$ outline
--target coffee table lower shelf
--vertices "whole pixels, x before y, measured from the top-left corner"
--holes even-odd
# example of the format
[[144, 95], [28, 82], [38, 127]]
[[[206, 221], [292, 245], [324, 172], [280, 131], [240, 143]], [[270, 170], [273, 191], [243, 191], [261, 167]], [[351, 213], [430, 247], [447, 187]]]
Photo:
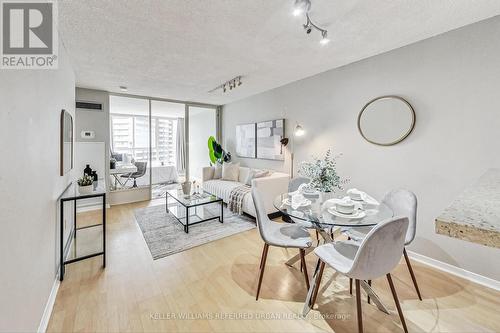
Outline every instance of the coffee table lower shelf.
[[[224, 223], [224, 216], [223, 212], [224, 206], [223, 201], [224, 200], [220, 199], [213, 201], [201, 203], [194, 205], [186, 205], [182, 203], [173, 196], [167, 192], [166, 201], [166, 212], [171, 214], [183, 227], [185, 233], [189, 233], [189, 227], [205, 222], [217, 219], [220, 223]], [[196, 212], [196, 208], [202, 206], [213, 204], [220, 203], [220, 214], [206, 218], [199, 216]], [[168, 204], [168, 200], [169, 196], [174, 199], [177, 205], [177, 209], [176, 210], [185, 209], [186, 215], [184, 216], [177, 216], [173, 210], [169, 208]], [[191, 208], [195, 208], [195, 213], [191, 215], [189, 211]]]

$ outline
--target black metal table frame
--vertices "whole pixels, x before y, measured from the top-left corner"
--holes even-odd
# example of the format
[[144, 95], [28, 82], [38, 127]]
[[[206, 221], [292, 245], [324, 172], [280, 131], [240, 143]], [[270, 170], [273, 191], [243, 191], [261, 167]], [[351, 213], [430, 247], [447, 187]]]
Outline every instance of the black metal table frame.
[[[59, 280], [63, 281], [65, 270], [65, 265], [101, 255], [103, 256], [103, 269], [106, 265], [106, 256], [105, 252], [106, 246], [106, 194], [104, 191], [103, 193], [99, 193], [69, 197], [60, 199], [60, 269]], [[64, 203], [68, 201], [74, 201], [73, 210], [73, 216], [74, 224], [69, 240], [74, 237], [76, 242], [76, 236], [77, 230], [79, 230], [102, 225], [98, 224], [77, 228], [76, 223], [77, 223], [76, 204], [77, 200], [102, 197], [102, 209], [103, 245], [102, 251], [69, 260], [65, 260], [66, 256], [71, 244], [71, 240], [67, 242], [66, 246], [64, 246]]]
[[[224, 223], [223, 219], [224, 217], [223, 210], [224, 206], [222, 198], [217, 198], [217, 200], [206, 202], [201, 203], [193, 205], [186, 205], [167, 191], [166, 194], [166, 212], [171, 213], [174, 217], [184, 228], [184, 233], [189, 233], [189, 226], [191, 226], [214, 219], [218, 219], [220, 223]], [[189, 209], [192, 208], [197, 208], [195, 207], [211, 204], [218, 203], [219, 201], [221, 205], [220, 216], [214, 216], [209, 218], [203, 219], [195, 213], [194, 215], [189, 215]], [[186, 223], [183, 223], [180, 218], [175, 215], [174, 213], [169, 211], [168, 204], [168, 199], [169, 195], [171, 197], [178, 203], [186, 209]], [[193, 223], [189, 223], [189, 216], [195, 216], [199, 218], [199, 221]]]

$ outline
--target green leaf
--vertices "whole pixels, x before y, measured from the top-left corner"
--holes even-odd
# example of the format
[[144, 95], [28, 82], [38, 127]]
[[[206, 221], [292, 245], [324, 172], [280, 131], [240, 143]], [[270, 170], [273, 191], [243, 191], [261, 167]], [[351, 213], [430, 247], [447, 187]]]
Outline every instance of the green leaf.
[[209, 155], [210, 161], [215, 164], [217, 160], [216, 155], [215, 157], [214, 143], [216, 143], [215, 137], [211, 136], [208, 138], [208, 143]]

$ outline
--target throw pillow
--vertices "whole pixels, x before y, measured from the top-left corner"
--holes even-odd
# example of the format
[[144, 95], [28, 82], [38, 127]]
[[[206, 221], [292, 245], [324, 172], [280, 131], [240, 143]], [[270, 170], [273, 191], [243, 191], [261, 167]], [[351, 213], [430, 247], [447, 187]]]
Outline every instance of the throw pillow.
[[239, 175], [239, 170], [240, 164], [238, 163], [223, 163], [222, 168], [222, 180], [234, 181], [238, 181]]
[[218, 163], [216, 163], [214, 171], [214, 174], [213, 179], [220, 179], [222, 176], [222, 164]]
[[270, 172], [266, 170], [252, 169], [249, 172], [248, 176], [245, 181], [245, 184], [250, 186], [252, 185], [251, 183], [253, 179], [264, 177], [268, 175], [269, 173]]

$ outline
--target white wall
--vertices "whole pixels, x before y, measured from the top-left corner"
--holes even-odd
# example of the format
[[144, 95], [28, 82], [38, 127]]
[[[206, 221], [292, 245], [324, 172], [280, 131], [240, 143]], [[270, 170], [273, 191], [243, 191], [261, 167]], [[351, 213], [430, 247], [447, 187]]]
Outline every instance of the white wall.
[[[93, 170], [96, 170], [100, 181], [104, 181], [106, 190], [109, 183], [109, 167], [107, 163], [109, 154], [109, 92], [83, 88], [76, 88], [76, 100], [87, 102], [101, 103], [103, 107], [101, 111], [76, 109], [75, 112], [75, 167], [76, 177], [83, 175], [83, 171], [88, 163]], [[101, 198], [82, 200], [78, 202], [77, 207], [87, 207], [92, 206], [97, 209], [101, 209]], [[95, 138], [91, 139], [85, 139], [81, 137], [81, 130], [91, 130], [95, 132]], [[106, 200], [109, 201], [109, 195]]]
[[202, 167], [209, 166], [210, 162], [208, 151], [208, 138], [212, 136], [216, 137], [216, 110], [211, 108], [189, 107], [189, 137], [188, 141], [189, 155], [189, 176], [190, 180], [196, 180], [201, 181], [202, 177], [201, 175]]
[[[307, 133], [296, 145], [296, 162], [306, 159], [312, 154], [323, 154], [329, 146], [345, 154], [338, 163], [341, 174], [352, 179], [350, 186], [363, 189], [380, 198], [387, 190], [402, 187], [414, 190], [419, 200], [417, 237], [410, 249], [419, 253], [500, 281], [500, 250], [438, 235], [434, 231], [434, 219], [465, 187], [473, 182], [489, 168], [500, 166], [498, 147], [500, 140], [500, 114], [498, 104], [500, 85], [500, 16], [396, 50], [302, 80], [225, 106], [223, 120], [225, 149], [235, 152], [235, 128], [237, 124], [283, 117], [287, 119], [287, 132], [289, 136], [296, 121], [302, 124]], [[402, 143], [389, 147], [376, 146], [364, 141], [358, 132], [356, 124], [358, 113], [365, 103], [375, 97], [388, 94], [401, 95], [413, 105], [417, 117], [415, 131]], [[283, 169], [284, 162], [244, 159], [244, 163], [250, 166]], [[327, 47], [335, 47], [334, 41]]]
[[62, 44], [59, 49], [59, 70], [0, 70], [0, 154], [2, 161], [0, 165], [0, 224], [2, 228], [0, 234], [0, 331], [36, 331], [38, 327], [56, 277], [58, 242], [57, 198], [71, 181], [73, 176], [71, 172], [63, 177], [59, 175], [60, 116], [62, 108], [74, 115], [75, 91], [74, 74]]

